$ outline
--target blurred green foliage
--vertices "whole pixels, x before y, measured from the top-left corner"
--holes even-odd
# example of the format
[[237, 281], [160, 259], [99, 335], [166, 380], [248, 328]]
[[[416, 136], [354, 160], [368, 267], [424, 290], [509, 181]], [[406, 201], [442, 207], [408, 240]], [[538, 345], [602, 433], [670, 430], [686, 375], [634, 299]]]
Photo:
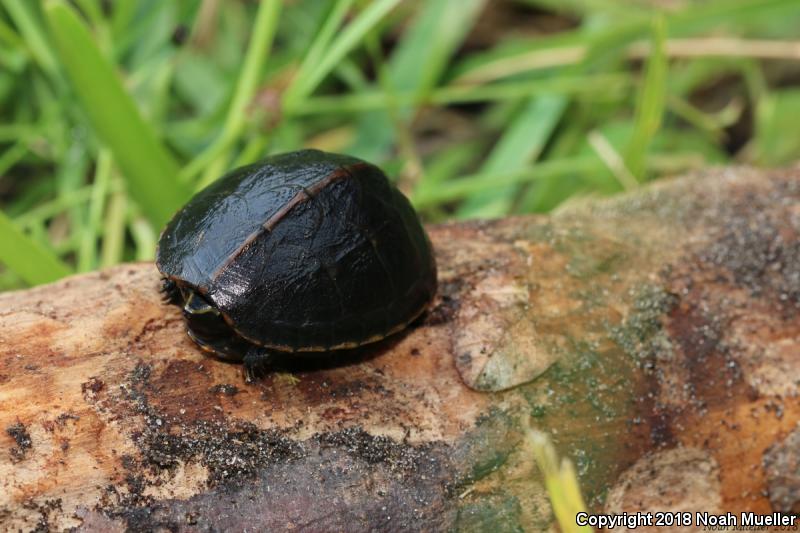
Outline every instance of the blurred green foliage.
[[797, 0], [461, 0], [264, 0], [260, 2], [223, 0], [0, 0], [0, 290], [35, 284], [129, 260], [151, 260], [161, 225], [189, 195], [230, 169], [272, 153], [310, 147], [353, 154], [381, 165], [411, 197], [427, 221], [548, 211], [575, 195], [612, 194], [665, 174], [729, 161], [780, 166], [800, 158], [794, 119], [800, 109], [800, 41], [794, 41], [800, 17]]

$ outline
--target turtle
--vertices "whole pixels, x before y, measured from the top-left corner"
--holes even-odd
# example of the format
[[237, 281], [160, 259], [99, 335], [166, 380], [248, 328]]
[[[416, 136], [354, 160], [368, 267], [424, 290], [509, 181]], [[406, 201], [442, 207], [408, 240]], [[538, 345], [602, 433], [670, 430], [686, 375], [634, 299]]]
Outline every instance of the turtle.
[[437, 268], [431, 242], [409, 200], [394, 186], [380, 168], [355, 157], [309, 149], [269, 156], [258, 162], [232, 170], [192, 197], [169, 221], [159, 237], [155, 263], [162, 276], [164, 300], [181, 307], [188, 335], [199, 347], [222, 360], [243, 363], [249, 382], [264, 371], [275, 356], [311, 353], [320, 356], [373, 343], [401, 331], [423, 314], [432, 302], [437, 288]]

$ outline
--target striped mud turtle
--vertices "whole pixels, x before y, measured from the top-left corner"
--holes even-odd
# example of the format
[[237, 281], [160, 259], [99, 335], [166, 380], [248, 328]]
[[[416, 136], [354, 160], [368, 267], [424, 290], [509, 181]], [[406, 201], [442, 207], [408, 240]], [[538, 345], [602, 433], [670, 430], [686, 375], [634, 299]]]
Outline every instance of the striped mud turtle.
[[436, 266], [429, 239], [409, 201], [376, 166], [352, 157], [313, 150], [305, 150], [269, 157], [257, 163], [234, 170], [194, 196], [169, 222], [159, 238], [156, 263], [164, 278], [163, 291], [167, 300], [182, 307], [189, 336], [203, 349], [225, 360], [243, 362], [249, 379], [277, 353], [318, 352], [352, 348], [382, 339], [405, 328], [427, 308], [436, 290]]

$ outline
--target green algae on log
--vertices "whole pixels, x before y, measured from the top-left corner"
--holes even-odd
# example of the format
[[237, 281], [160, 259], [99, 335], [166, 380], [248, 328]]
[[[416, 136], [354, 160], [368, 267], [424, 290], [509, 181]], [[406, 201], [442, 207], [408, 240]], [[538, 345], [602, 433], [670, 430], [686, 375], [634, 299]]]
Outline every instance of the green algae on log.
[[488, 524], [506, 529], [542, 530], [553, 526], [552, 512], [524, 436], [528, 423], [552, 435], [560, 454], [575, 461], [588, 504], [595, 510], [795, 511], [800, 507], [800, 483], [786, 465], [795, 465], [800, 399], [800, 173], [729, 168], [667, 181], [618, 198], [573, 204], [554, 215], [430, 227], [439, 266], [439, 294], [432, 310], [409, 331], [374, 345], [323, 360], [286, 358], [277, 372], [251, 386], [243, 385], [239, 367], [205, 357], [186, 336], [179, 312], [159, 301], [157, 272], [152, 264], [131, 264], [0, 297], [0, 529], [71, 528], [82, 531], [169, 529], [174, 531], [306, 528], [316, 530], [481, 530]]

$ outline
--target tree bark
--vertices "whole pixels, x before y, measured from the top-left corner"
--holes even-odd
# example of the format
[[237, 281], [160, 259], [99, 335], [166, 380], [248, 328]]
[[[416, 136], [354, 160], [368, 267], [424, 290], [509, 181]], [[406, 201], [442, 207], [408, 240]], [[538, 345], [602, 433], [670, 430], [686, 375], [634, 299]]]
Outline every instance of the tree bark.
[[313, 359], [285, 357], [271, 374], [248, 386], [239, 366], [210, 359], [187, 338], [179, 310], [160, 301], [158, 272], [151, 263], [128, 264], [100, 272], [74, 276], [51, 285], [0, 295], [0, 522], [3, 530], [29, 529], [226, 531], [295, 529], [313, 531], [419, 530], [552, 529], [552, 513], [523, 430], [531, 426], [551, 434], [561, 455], [575, 460], [588, 506], [597, 511], [800, 511], [800, 398], [800, 183], [797, 172], [727, 169], [666, 181], [613, 200], [591, 200], [570, 206], [549, 217], [523, 217], [429, 227], [440, 271], [438, 297], [426, 316], [403, 333], [372, 346]]

